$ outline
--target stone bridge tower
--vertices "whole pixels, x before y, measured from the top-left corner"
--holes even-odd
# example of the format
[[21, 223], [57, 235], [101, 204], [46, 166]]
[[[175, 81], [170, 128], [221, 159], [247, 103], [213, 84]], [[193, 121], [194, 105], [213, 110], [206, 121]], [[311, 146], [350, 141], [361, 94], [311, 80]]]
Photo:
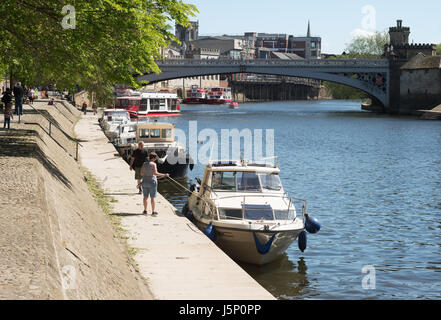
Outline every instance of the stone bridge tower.
[[411, 32], [409, 27], [403, 26], [402, 20], [397, 20], [397, 26], [389, 28], [390, 44], [385, 46], [384, 55], [390, 62], [390, 110], [385, 110], [389, 113], [401, 113], [402, 109], [401, 103], [401, 69], [407, 62], [421, 53], [425, 56], [436, 56], [436, 45], [432, 44], [409, 44], [409, 37]]

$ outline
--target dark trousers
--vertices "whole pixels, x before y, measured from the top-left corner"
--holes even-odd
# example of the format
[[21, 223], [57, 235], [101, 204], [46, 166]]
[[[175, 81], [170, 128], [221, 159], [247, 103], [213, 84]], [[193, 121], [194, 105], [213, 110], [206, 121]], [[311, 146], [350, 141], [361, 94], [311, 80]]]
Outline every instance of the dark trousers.
[[23, 97], [16, 97], [15, 100], [16, 114], [19, 115], [23, 115]]
[[4, 121], [4, 127], [5, 129], [7, 124], [8, 128], [9, 130], [10, 128], [10, 118], [5, 118]]

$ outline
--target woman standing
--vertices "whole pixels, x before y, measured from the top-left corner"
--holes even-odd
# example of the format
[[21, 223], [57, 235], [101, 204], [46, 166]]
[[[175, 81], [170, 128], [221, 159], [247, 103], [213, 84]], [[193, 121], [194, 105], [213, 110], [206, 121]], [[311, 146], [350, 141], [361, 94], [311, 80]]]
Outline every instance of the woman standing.
[[164, 177], [169, 177], [169, 174], [162, 174], [157, 171], [157, 167], [155, 162], [157, 161], [158, 157], [156, 153], [153, 152], [149, 154], [148, 161], [144, 163], [141, 169], [141, 175], [143, 179], [142, 182], [142, 186], [144, 198], [143, 199], [144, 209], [143, 214], [147, 214], [148, 198], [151, 197], [152, 215], [157, 216], [158, 214], [155, 210], [155, 200], [157, 196], [157, 177], [161, 178]]

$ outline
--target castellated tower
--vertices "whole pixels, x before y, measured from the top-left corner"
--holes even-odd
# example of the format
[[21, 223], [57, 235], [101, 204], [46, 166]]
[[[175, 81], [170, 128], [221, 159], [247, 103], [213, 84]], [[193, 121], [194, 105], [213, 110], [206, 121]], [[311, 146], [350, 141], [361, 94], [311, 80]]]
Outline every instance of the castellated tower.
[[397, 20], [397, 26], [389, 28], [390, 41], [390, 45], [386, 45], [385, 50], [385, 56], [390, 59], [395, 59], [407, 61], [411, 59], [420, 53], [422, 53], [426, 56], [436, 56], [436, 45], [432, 44], [409, 44], [410, 27], [404, 27], [401, 20]]
[[403, 27], [402, 24], [402, 20], [397, 20], [397, 26], [395, 27], [391, 27], [389, 30], [390, 39], [391, 43], [394, 47], [404, 46], [409, 44], [410, 27]]

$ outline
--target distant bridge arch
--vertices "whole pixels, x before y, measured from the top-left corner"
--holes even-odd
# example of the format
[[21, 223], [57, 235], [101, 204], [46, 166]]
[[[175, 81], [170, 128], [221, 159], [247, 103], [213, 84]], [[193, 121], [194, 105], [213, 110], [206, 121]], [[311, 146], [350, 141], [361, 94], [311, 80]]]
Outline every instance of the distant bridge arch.
[[390, 66], [388, 60], [359, 60], [355, 59], [347, 60], [291, 60], [287, 61], [283, 60], [241, 60], [219, 59], [169, 59], [156, 62], [163, 73], [158, 74], [148, 74], [139, 76], [138, 80], [152, 83], [169, 80], [190, 77], [194, 77], [221, 74], [252, 73], [307, 78], [333, 82], [356, 88], [365, 92], [382, 103], [385, 107], [389, 107], [389, 94]]

